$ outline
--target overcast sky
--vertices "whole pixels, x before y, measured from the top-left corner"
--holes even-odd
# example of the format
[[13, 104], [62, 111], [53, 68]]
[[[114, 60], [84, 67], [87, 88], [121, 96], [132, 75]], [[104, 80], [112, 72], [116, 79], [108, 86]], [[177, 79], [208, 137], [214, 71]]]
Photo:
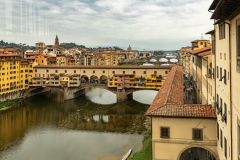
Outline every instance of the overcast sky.
[[11, 42], [24, 43], [32, 45], [36, 42], [42, 41], [48, 44], [53, 44], [56, 33], [59, 36], [60, 42], [74, 42], [78, 44], [82, 44], [88, 47], [107, 46], [118, 46], [125, 49], [130, 43], [133, 49], [159, 49], [167, 50], [178, 49], [183, 46], [190, 45], [190, 41], [196, 39], [200, 39], [202, 34], [207, 40], [209, 37], [203, 34], [213, 28], [208, 8], [213, 0], [0, 0], [0, 39]]

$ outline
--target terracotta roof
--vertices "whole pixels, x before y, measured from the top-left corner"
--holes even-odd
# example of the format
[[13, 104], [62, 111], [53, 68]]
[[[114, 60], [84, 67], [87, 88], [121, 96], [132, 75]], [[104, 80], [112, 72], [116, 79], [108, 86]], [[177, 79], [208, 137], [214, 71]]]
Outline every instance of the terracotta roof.
[[184, 104], [184, 98], [183, 83], [182, 85], [183, 79], [183, 68], [180, 66], [174, 66], [169, 73], [162, 87], [157, 95], [154, 100], [152, 104], [148, 110], [147, 113], [148, 114], [157, 109], [167, 104]]
[[184, 89], [183, 82], [184, 84], [183, 75], [183, 68], [180, 66], [173, 66], [169, 74], [162, 87], [158, 93], [149, 109], [147, 110], [146, 115], [149, 116], [165, 117], [182, 118], [216, 118], [216, 116], [215, 111], [211, 105], [193, 104], [184, 104]]
[[1, 57], [9, 57], [18, 56], [19, 58], [19, 55], [12, 53], [7, 53], [3, 54], [0, 54]]
[[197, 55], [202, 57], [206, 56], [211, 55], [212, 52], [211, 51], [211, 50], [204, 52], [203, 52]]
[[195, 49], [197, 50], [192, 50], [192, 54], [196, 55], [197, 54], [203, 53], [204, 52], [211, 51], [211, 47], [203, 47], [205, 48]]
[[35, 58], [35, 56], [31, 56], [26, 58], [28, 60], [34, 60]]
[[215, 111], [211, 105], [193, 104], [188, 104], [178, 105], [172, 104], [174, 105], [169, 104], [164, 107], [159, 108], [151, 112], [151, 116], [157, 116], [161, 115], [165, 117], [178, 117], [199, 118], [216, 118], [216, 116]]

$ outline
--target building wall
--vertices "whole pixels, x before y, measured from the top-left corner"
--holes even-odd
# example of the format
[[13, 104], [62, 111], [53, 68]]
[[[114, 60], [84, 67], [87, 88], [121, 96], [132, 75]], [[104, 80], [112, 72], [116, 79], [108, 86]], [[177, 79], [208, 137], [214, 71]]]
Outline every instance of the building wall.
[[[214, 119], [201, 119], [179, 118], [167, 118], [153, 117], [152, 120], [152, 148], [153, 160], [178, 160], [182, 152], [184, 152], [187, 148], [194, 147], [199, 147], [207, 149], [209, 151], [217, 157], [216, 136], [216, 120]], [[203, 141], [196, 141], [192, 140], [192, 129], [195, 128], [202, 128], [203, 130]], [[160, 127], [170, 127], [170, 138], [168, 139], [164, 139], [160, 138]]]
[[202, 104], [208, 104], [208, 96], [209, 92], [208, 89], [209, 91], [208, 80], [209, 80], [206, 76], [208, 72], [208, 61], [207, 57], [203, 57], [202, 60], [202, 76], [201, 74], [202, 80], [202, 84], [201, 88], [202, 88], [201, 98]]
[[39, 65], [47, 65], [47, 59], [48, 58], [44, 57], [44, 55], [37, 55], [35, 59], [35, 62]]
[[[217, 111], [217, 122], [219, 125], [219, 133], [221, 136], [221, 131], [222, 133], [222, 138], [220, 137], [218, 143], [218, 152], [220, 159], [224, 159], [222, 160], [228, 159], [226, 160], [231, 159], [231, 130], [230, 115], [231, 111], [230, 102], [230, 75], [229, 48], [229, 29], [228, 24], [225, 24], [225, 38], [223, 39], [219, 39], [219, 26], [217, 23], [215, 26], [216, 46], [216, 57], [215, 55], [216, 61], [216, 94], [220, 98], [217, 100], [217, 96], [216, 97], [216, 101], [218, 101], [219, 101], [218, 106], [218, 108], [222, 108], [222, 114]], [[224, 84], [224, 80], [220, 81], [221, 77], [220, 76], [220, 68], [222, 68], [222, 75], [224, 74], [224, 70], [226, 70], [227, 82], [227, 84]], [[226, 146], [227, 152], [227, 157], [225, 157], [224, 152], [225, 147], [224, 138], [228, 139], [227, 140], [227, 148]], [[227, 123], [223, 121], [222, 120], [223, 116], [225, 112], [227, 116]], [[227, 108], [227, 110], [225, 111], [224, 108], [224, 104], [226, 104]], [[222, 104], [221, 106], [221, 101], [220, 99], [222, 99]], [[221, 140], [223, 145], [221, 147]]]
[[236, 34], [237, 36], [236, 29], [237, 24], [236, 22], [240, 20], [240, 14], [231, 20], [231, 59], [232, 82], [232, 89], [231, 87], [232, 95], [232, 133], [233, 135], [232, 140], [233, 138], [232, 147], [233, 155], [232, 159], [236, 160], [238, 159], [239, 160], [240, 158], [240, 106], [240, 97], [239, 99], [240, 91], [240, 84], [239, 86], [240, 78], [240, 73], [238, 72], [237, 71], [237, 51]]
[[28, 64], [21, 64], [19, 57], [14, 59], [11, 57], [12, 58], [7, 58], [4, 60], [0, 60], [0, 101], [4, 101], [8, 99], [14, 99], [19, 97], [21, 91], [22, 91], [29, 88], [29, 83], [31, 80], [31, 76], [32, 70], [30, 65]]

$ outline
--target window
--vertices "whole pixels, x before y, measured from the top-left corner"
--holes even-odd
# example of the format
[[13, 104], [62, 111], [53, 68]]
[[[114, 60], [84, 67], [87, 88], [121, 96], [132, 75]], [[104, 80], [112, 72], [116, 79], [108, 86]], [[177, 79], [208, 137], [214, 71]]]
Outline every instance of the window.
[[216, 73], [217, 71], [216, 75], [217, 73], [217, 78], [219, 78], [219, 67], [217, 65], [217, 70]]
[[103, 75], [105, 72], [105, 70], [103, 70]]
[[201, 129], [196, 129], [195, 127], [192, 131], [192, 139], [195, 140], [203, 140], [203, 130]]
[[146, 74], [146, 71], [142, 72], [145, 74]]
[[225, 137], [224, 139], [224, 153], [226, 159], [227, 157], [227, 141]]
[[236, 38], [237, 42], [237, 71], [240, 72], [240, 18], [237, 22], [237, 30], [236, 28], [237, 32], [237, 40]]
[[58, 70], [55, 70], [55, 73], [58, 73]]
[[133, 71], [133, 74], [137, 73], [135, 72], [137, 71]]
[[238, 145], [238, 160], [240, 160], [240, 120], [238, 120], [238, 143], [237, 141]]
[[226, 124], [227, 122], [227, 105], [228, 104], [224, 103], [224, 113], [222, 118], [222, 122], [223, 120]]
[[93, 73], [95, 73], [95, 70], [93, 70]]
[[223, 143], [222, 138], [223, 138], [222, 131], [221, 129], [220, 132], [220, 143], [221, 149], [223, 147]]
[[216, 102], [217, 102], [216, 107], [218, 110], [219, 106], [219, 95], [217, 93], [217, 97]]
[[220, 66], [220, 79], [222, 79], [222, 68]]
[[227, 84], [227, 78], [226, 69], [224, 69], [224, 84]]
[[217, 138], [219, 141], [219, 124], [217, 122]]
[[123, 71], [123, 74], [125, 74], [125, 71]]
[[115, 71], [112, 71], [112, 74], [115, 74]]
[[67, 70], [65, 70], [65, 73], [67, 73]]
[[50, 70], [46, 70], [47, 74], [49, 71]]
[[76, 70], [74, 70], [74, 73], [76, 73]]
[[222, 98], [220, 98], [220, 103], [219, 107], [218, 114], [220, 113], [221, 116], [222, 114], [222, 105], [223, 101], [222, 103]]
[[154, 71], [154, 74], [157, 75], [157, 71]]
[[84, 71], [83, 69], [83, 73], [86, 73], [85, 69]]
[[212, 76], [214, 80], [215, 78], [215, 69], [213, 67], [212, 72]]
[[220, 23], [219, 26], [219, 39], [222, 40], [220, 39], [225, 39], [225, 23]]
[[160, 135], [161, 133], [160, 137], [163, 138], [170, 138], [170, 128], [168, 127], [161, 127], [160, 130]]

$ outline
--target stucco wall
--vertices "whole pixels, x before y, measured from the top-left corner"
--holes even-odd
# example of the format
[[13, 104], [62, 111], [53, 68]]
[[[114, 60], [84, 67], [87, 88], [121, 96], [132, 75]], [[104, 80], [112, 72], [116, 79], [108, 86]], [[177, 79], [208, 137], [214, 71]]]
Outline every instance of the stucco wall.
[[[216, 142], [216, 120], [214, 119], [201, 119], [179, 118], [161, 118], [153, 117], [152, 120], [152, 137], [153, 155], [153, 159], [156, 160], [178, 160], [178, 158], [184, 150], [188, 149], [187, 148], [195, 146], [196, 147], [201, 147], [206, 149], [210, 151], [215, 155], [217, 155]], [[203, 141], [196, 141], [192, 140], [192, 129], [195, 128], [202, 128], [203, 130]], [[160, 127], [170, 127], [170, 139], [164, 139], [160, 138]]]
[[236, 31], [236, 22], [237, 20], [240, 21], [240, 14], [233, 19], [231, 21], [231, 54], [232, 62], [231, 60], [232, 66], [232, 109], [232, 120], [233, 124], [232, 128], [233, 138], [232, 136], [233, 141], [232, 146], [233, 156], [232, 158], [237, 160], [238, 159], [238, 155], [240, 155], [240, 138], [238, 135], [238, 126], [240, 126], [240, 97], [239, 99], [240, 93], [240, 73], [237, 72], [237, 64], [236, 57], [237, 59], [237, 54]]

